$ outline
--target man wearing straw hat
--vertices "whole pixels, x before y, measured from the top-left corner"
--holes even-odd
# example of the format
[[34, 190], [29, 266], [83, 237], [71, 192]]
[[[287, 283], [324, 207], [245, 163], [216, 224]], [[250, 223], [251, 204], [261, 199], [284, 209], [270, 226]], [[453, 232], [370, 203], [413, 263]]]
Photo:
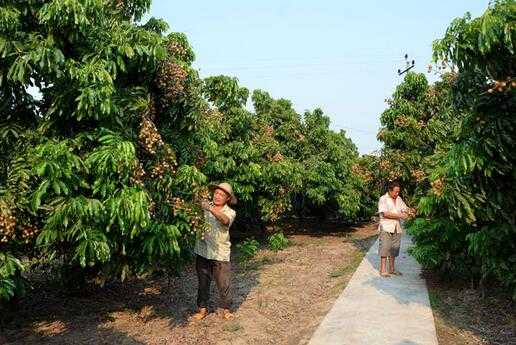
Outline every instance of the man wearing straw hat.
[[194, 251], [196, 254], [196, 267], [198, 279], [198, 292], [197, 303], [198, 311], [191, 317], [195, 322], [204, 319], [208, 314], [208, 303], [212, 277], [215, 281], [218, 289], [220, 300], [220, 304], [219, 315], [226, 320], [231, 319], [233, 315], [230, 310], [230, 287], [231, 275], [230, 252], [231, 243], [229, 233], [229, 229], [235, 218], [236, 212], [228, 206], [236, 204], [237, 200], [229, 183], [219, 183], [221, 184], [209, 186], [213, 193], [213, 197], [211, 202], [205, 201], [201, 203], [205, 213], [205, 220], [208, 225], [208, 229], [203, 238], [197, 240]]

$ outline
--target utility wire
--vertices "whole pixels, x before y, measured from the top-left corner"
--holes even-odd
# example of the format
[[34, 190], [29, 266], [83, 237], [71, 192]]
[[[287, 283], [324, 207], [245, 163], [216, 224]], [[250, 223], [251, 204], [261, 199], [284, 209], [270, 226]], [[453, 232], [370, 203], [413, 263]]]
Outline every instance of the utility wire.
[[359, 60], [361, 61], [354, 60], [338, 62], [334, 61], [326, 61], [302, 63], [287, 63], [282, 64], [278, 63], [268, 64], [259, 64], [255, 63], [249, 64], [231, 64], [221, 65], [205, 63], [197, 67], [200, 69], [227, 70], [243, 71], [248, 70], [261, 70], [265, 69], [270, 70], [287, 70], [319, 67], [323, 67], [326, 69], [344, 68], [348, 66], [358, 66], [379, 65], [383, 65], [391, 63], [399, 63], [399, 60], [391, 60], [379, 59], [377, 60]]
[[[334, 55], [330, 57], [330, 59], [341, 60], [345, 60], [354, 59], [361, 60], [373, 57], [373, 58], [384, 59], [390, 58], [394, 61], [398, 61], [401, 62], [405, 61], [404, 58], [400, 58], [397, 54], [395, 54], [390, 51], [386, 53], [372, 51], [362, 52], [361, 54], [357, 54], [354, 50], [352, 53], [350, 51], [349, 55]], [[306, 56], [287, 56], [279, 57], [281, 56], [253, 57], [252, 60], [254, 62], [274, 62], [285, 61], [289, 62], [293, 61], [320, 60], [328, 60], [328, 57], [316, 56], [312, 57]], [[241, 56], [236, 56], [227, 56], [211, 57], [206, 59], [206, 61], [215, 62], [219, 61], [224, 62], [235, 60], [241, 61], [244, 59], [249, 60], [249, 57]]]

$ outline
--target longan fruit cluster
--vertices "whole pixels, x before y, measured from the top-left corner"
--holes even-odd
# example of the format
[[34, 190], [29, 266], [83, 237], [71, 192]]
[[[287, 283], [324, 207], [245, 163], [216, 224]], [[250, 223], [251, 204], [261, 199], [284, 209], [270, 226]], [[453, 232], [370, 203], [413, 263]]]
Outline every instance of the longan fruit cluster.
[[351, 172], [355, 175], [367, 182], [370, 182], [373, 178], [372, 173], [368, 171], [366, 171], [361, 167], [357, 164], [353, 164], [351, 168]]
[[436, 180], [431, 182], [431, 187], [434, 194], [438, 196], [442, 196], [444, 192], [444, 182], [443, 178], [440, 178]]
[[142, 121], [140, 125], [140, 128], [138, 136], [140, 144], [144, 147], [146, 151], [152, 154], [156, 154], [157, 147], [163, 145], [163, 141], [156, 127], [152, 121], [148, 117], [143, 117]]
[[210, 196], [210, 192], [207, 187], [202, 187], [202, 188], [196, 191], [196, 192], [193, 196], [193, 202], [198, 203], [204, 201], [208, 201], [211, 199]]
[[132, 172], [132, 176], [130, 178], [130, 182], [134, 185], [136, 185], [140, 187], [143, 187], [144, 183], [143, 184], [143, 179], [145, 176], [145, 171], [141, 162], [139, 162], [136, 167]]
[[273, 127], [270, 125], [266, 125], [264, 129], [265, 134], [270, 137], [274, 136], [275, 131]]
[[175, 100], [180, 97], [184, 96], [186, 87], [186, 81], [188, 73], [183, 67], [178, 64], [173, 62], [167, 61], [162, 64], [159, 69], [157, 74], [157, 78], [156, 82], [158, 87], [161, 91], [165, 100]]
[[416, 169], [411, 172], [411, 175], [415, 178], [417, 182], [420, 182], [424, 180], [426, 176], [424, 172], [422, 170]]
[[491, 94], [496, 93], [494, 92], [501, 93], [507, 91], [513, 88], [516, 88], [516, 80], [512, 80], [511, 78], [507, 78], [506, 80], [495, 80], [494, 85], [490, 88], [489, 88], [487, 92]]
[[172, 164], [167, 161], [158, 161], [158, 162], [153, 168], [150, 174], [151, 178], [162, 178], [165, 171], [170, 171], [175, 174], [175, 169], [173, 164]]
[[21, 227], [21, 237], [24, 242], [27, 243], [39, 233], [39, 228], [34, 225], [29, 223], [28, 225], [25, 225]]
[[216, 109], [209, 109], [209, 110], [205, 112], [205, 117], [211, 122], [220, 123], [223, 121], [224, 115], [224, 114]]
[[353, 164], [351, 167], [351, 172], [356, 175], [360, 174], [362, 169], [361, 168], [358, 164]]
[[394, 121], [394, 124], [398, 127], [404, 128], [409, 126], [410, 124], [410, 122], [407, 116], [402, 115], [397, 117], [396, 117]]
[[186, 213], [188, 218], [189, 218], [189, 222], [190, 228], [188, 232], [193, 235], [196, 231], [196, 228], [203, 224], [203, 218], [199, 214], [195, 214], [192, 206], [183, 199], [179, 197], [172, 197], [168, 202], [171, 206], [173, 211], [173, 215], [177, 217], [178, 211], [182, 211]]
[[269, 154], [268, 159], [268, 160], [272, 162], [279, 162], [284, 160], [284, 156], [280, 153], [278, 152], [271, 156]]
[[379, 164], [380, 168], [380, 169], [385, 170], [386, 170], [390, 169], [391, 165], [389, 161], [387, 160], [381, 160]]
[[185, 203], [185, 202], [182, 198], [178, 197], [174, 197], [170, 199], [169, 198], [168, 202], [170, 206], [171, 206], [173, 211], [173, 215], [176, 216], [177, 212], [178, 211], [182, 209]]
[[415, 217], [417, 212], [416, 211], [414, 208], [408, 208], [407, 212], [406, 212], [409, 218], [413, 218]]
[[170, 41], [167, 44], [167, 49], [169, 53], [170, 54], [175, 57], [179, 59], [183, 60], [187, 57], [188, 53], [187, 49], [180, 42], [172, 40], [168, 40]]
[[156, 210], [156, 203], [153, 201], [151, 201], [149, 205], [149, 206], [148, 210], [151, 215], [154, 215]]
[[425, 127], [426, 127], [426, 123], [422, 120], [421, 120], [417, 123], [416, 127], [417, 125], [417, 129], [421, 130], [422, 129]]
[[15, 237], [15, 232], [16, 224], [17, 222], [15, 217], [9, 214], [0, 213], [0, 242], [3, 243], [7, 243], [7, 242]]
[[401, 175], [399, 172], [395, 171], [390, 171], [388, 175], [389, 181], [393, 181], [398, 180]]

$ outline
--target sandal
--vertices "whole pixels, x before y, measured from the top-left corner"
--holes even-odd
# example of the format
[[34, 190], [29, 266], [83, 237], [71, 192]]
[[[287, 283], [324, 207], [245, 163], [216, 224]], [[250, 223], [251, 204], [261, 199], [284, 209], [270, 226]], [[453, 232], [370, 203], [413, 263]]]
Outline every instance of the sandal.
[[195, 322], [200, 321], [205, 318], [208, 314], [208, 312], [207, 308], [200, 308], [195, 314], [191, 316], [190, 321], [191, 322]]
[[386, 278], [391, 276], [389, 273], [385, 272], [380, 272], [380, 276]]
[[403, 274], [401, 272], [394, 270], [396, 271], [389, 272], [390, 275], [402, 276]]
[[234, 318], [235, 317], [233, 313], [228, 309], [219, 309], [217, 313], [220, 317], [226, 320], [230, 320]]

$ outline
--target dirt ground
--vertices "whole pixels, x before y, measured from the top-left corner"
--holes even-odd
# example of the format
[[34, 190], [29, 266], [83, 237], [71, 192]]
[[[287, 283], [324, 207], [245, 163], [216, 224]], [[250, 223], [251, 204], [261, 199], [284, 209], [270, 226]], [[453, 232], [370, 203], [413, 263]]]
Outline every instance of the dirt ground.
[[439, 345], [516, 345], [516, 303], [512, 301], [508, 293], [498, 286], [491, 286], [486, 289], [486, 294], [483, 299], [478, 290], [471, 288], [460, 282], [450, 282], [440, 279], [435, 274], [425, 273], [438, 336]]
[[[205, 320], [192, 325], [187, 321], [194, 309], [197, 283], [194, 268], [190, 267], [170, 283], [165, 280], [138, 282], [106, 288], [82, 297], [64, 296], [50, 289], [33, 291], [29, 296], [20, 302], [18, 310], [10, 315], [3, 329], [4, 337], [8, 344], [212, 344], [220, 345], [231, 344], [306, 344], [318, 325], [349, 280], [365, 253], [376, 237], [376, 225], [370, 224], [356, 227], [337, 227], [323, 232], [289, 235], [291, 245], [286, 249], [276, 253], [263, 248], [251, 262], [243, 263], [236, 256], [233, 261], [233, 299], [236, 318], [231, 321], [224, 321], [212, 312]], [[213, 288], [212, 311], [215, 306], [216, 294]]]

